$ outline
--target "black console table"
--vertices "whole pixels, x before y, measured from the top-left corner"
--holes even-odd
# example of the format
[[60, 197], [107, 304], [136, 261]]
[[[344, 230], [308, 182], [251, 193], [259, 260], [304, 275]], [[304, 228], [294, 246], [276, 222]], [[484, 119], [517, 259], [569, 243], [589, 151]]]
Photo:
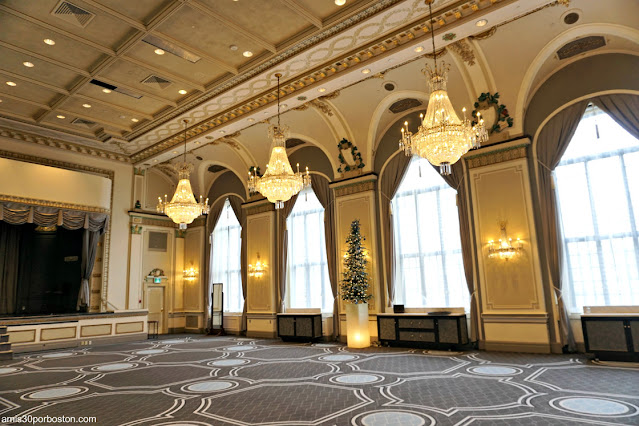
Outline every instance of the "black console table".
[[383, 313], [377, 315], [378, 337], [381, 343], [396, 346], [411, 346], [438, 349], [455, 349], [469, 343], [466, 318], [466, 314], [448, 314], [444, 315], [430, 314], [401, 314]]
[[320, 313], [313, 314], [295, 313], [284, 313], [282, 314], [277, 314], [277, 324], [278, 336], [283, 340], [313, 341], [322, 338], [322, 317]]
[[586, 352], [594, 353], [596, 357], [602, 360], [625, 361], [630, 361], [639, 362], [639, 314], [612, 314], [583, 314], [581, 318], [585, 347]]

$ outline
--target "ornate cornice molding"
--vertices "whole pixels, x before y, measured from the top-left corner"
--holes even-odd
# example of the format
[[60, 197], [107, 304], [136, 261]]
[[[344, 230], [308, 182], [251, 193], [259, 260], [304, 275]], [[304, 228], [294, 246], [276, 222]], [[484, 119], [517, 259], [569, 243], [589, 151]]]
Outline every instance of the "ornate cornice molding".
[[41, 136], [31, 133], [11, 129], [4, 127], [0, 127], [0, 136], [9, 138], [20, 141], [33, 143], [83, 154], [116, 161], [127, 163], [131, 162], [130, 158], [126, 155], [116, 153], [95, 148], [68, 142], [48, 137]]
[[527, 157], [527, 147], [530, 143], [527, 143], [489, 152], [475, 155], [471, 157], [466, 158], [468, 168], [473, 168], [485, 166]]
[[263, 203], [258, 205], [252, 206], [247, 206], [246, 208], [246, 212], [247, 216], [249, 216], [267, 212], [275, 211], [274, 204], [267, 202], [268, 203]]
[[50, 166], [69, 170], [86, 172], [102, 176], [112, 180], [114, 179], [114, 171], [105, 169], [98, 168], [72, 163], [55, 160], [18, 153], [0, 150], [0, 158], [6, 158], [30, 163]]
[[178, 228], [178, 225], [169, 219], [158, 219], [140, 216], [135, 216], [137, 215], [133, 214], [131, 216], [130, 224], [132, 228], [137, 225], [157, 226], [161, 227], [172, 228]]
[[82, 205], [69, 203], [57, 202], [53, 201], [36, 199], [0, 194], [0, 202], [11, 202], [24, 204], [43, 207], [50, 207], [62, 209], [96, 213], [110, 214], [110, 209], [103, 208], [99, 207]]
[[372, 181], [359, 182], [339, 187], [334, 187], [335, 197], [344, 196], [367, 191], [375, 190], [375, 180], [370, 180]]

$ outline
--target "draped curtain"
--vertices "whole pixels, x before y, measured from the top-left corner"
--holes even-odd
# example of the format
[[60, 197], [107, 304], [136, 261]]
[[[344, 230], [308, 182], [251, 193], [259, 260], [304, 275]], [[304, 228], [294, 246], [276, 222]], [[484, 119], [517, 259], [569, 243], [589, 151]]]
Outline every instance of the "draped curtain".
[[561, 267], [562, 263], [562, 240], [553, 181], [553, 171], [557, 166], [570, 142], [589, 102], [588, 99], [577, 103], [563, 110], [548, 121], [538, 136], [536, 148], [538, 166], [538, 180], [539, 198], [541, 214], [540, 218], [546, 266], [550, 274], [551, 282], [557, 300], [560, 319], [559, 323], [563, 344], [567, 346], [570, 351], [574, 351], [576, 346], [569, 320], [567, 310], [562, 297]]
[[92, 231], [99, 231], [107, 228], [109, 215], [105, 213], [97, 213], [64, 209], [53, 207], [36, 206], [12, 202], [0, 202], [0, 220], [10, 224], [19, 225], [27, 223], [32, 223], [41, 226], [61, 226], [70, 230], [74, 230], [83, 228]]
[[82, 279], [77, 302], [76, 309], [80, 310], [81, 305], [90, 306], [90, 281], [96, 257], [98, 242], [103, 232], [103, 229], [92, 231], [85, 228], [83, 236], [81, 267]]
[[287, 249], [288, 247], [288, 234], [286, 226], [286, 220], [290, 214], [296, 202], [298, 195], [296, 194], [284, 203], [284, 207], [277, 210], [277, 246], [279, 253], [279, 258], [276, 266], [277, 270], [278, 292], [278, 312], [284, 312], [285, 308], [286, 284]]
[[22, 233], [20, 228], [0, 221], [0, 315], [10, 315], [15, 313], [16, 309], [18, 280], [19, 258], [21, 239]]
[[244, 302], [241, 323], [241, 331], [244, 332], [247, 330], [247, 271], [247, 217], [246, 212], [241, 208], [243, 200], [238, 197], [229, 197], [230, 204], [241, 226], [241, 252], [240, 256], [241, 266], [241, 273], [242, 291]]
[[593, 103], [613, 118], [619, 125], [636, 138], [639, 138], [639, 96], [626, 94], [599, 95], [597, 98], [593, 99]]
[[[470, 295], [470, 333], [471, 341], [477, 341], [478, 317], [478, 312], [474, 279], [472, 259], [473, 252], [472, 249], [470, 225], [470, 219], [468, 214], [467, 191], [464, 171], [462, 162], [460, 161], [452, 165], [452, 170], [450, 175], [442, 175], [442, 177], [447, 184], [457, 191], [457, 206], [459, 222], [462, 255], [464, 270], [466, 281]], [[433, 166], [438, 172], [440, 167]]]
[[324, 208], [324, 229], [327, 259], [330, 284], [334, 299], [333, 308], [333, 339], [337, 338], [339, 334], [339, 322], [337, 266], [335, 257], [336, 249], [334, 229], [336, 223], [335, 219], [334, 202], [335, 200], [333, 191], [330, 189], [328, 180], [320, 175], [311, 174], [311, 186], [320, 203]]
[[207, 260], [206, 264], [209, 269], [208, 274], [207, 307], [205, 316], [206, 320], [206, 324], [208, 324], [210, 317], [210, 307], [212, 303], [211, 296], [211, 285], [213, 282], [213, 268], [211, 267], [214, 251], [214, 245], [212, 239], [212, 234], [219, 219], [224, 206], [225, 199], [220, 199], [210, 209], [207, 219], [207, 234], [210, 244], [209, 258]]
[[391, 307], [395, 296], [394, 284], [395, 276], [394, 266], [395, 264], [395, 254], [394, 241], [393, 222], [391, 202], [400, 185], [406, 171], [410, 163], [412, 157], [404, 155], [400, 152], [393, 157], [387, 164], [381, 177], [379, 187], [381, 199], [380, 218], [383, 246], [383, 260], [386, 268], [387, 306]]

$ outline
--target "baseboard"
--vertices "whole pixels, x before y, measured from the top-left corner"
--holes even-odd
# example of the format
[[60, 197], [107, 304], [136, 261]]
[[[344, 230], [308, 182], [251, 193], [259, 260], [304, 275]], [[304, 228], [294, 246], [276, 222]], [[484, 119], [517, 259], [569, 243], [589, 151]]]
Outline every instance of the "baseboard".
[[551, 349], [550, 344], [538, 343], [501, 342], [488, 342], [484, 341], [482, 346], [482, 341], [480, 341], [479, 348], [487, 351], [510, 352], [539, 353], [551, 353]]
[[582, 353], [586, 353], [585, 347], [585, 343], [583, 342], [577, 342], [576, 344], [576, 348], [577, 352]]
[[272, 339], [277, 337], [277, 333], [275, 331], [271, 332], [265, 331], [247, 331], [247, 332], [246, 336], [250, 338], [267, 338]]
[[551, 349], [551, 353], [556, 354], [562, 354], [563, 352], [563, 345], [560, 343], [551, 343], [550, 347]]
[[185, 333], [185, 327], [177, 327], [173, 328], [168, 328], [168, 334], [181, 334]]
[[[87, 347], [81, 345], [81, 340], [69, 340], [67, 341], [40, 343], [17, 345], [13, 345], [12, 349], [14, 353], [33, 352], [66, 348]], [[117, 336], [111, 336], [95, 338], [83, 338], [82, 341], [91, 339], [92, 344], [87, 346], [97, 346], [136, 341], [148, 340], [147, 333], [134, 333], [132, 334]]]
[[205, 334], [206, 332], [207, 331], [203, 328], [184, 328], [183, 330], [184, 333], [195, 334]]

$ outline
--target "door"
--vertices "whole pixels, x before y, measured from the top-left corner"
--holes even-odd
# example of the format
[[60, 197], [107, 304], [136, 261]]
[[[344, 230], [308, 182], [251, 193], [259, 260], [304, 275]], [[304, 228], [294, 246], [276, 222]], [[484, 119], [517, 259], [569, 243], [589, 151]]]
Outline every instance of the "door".
[[148, 311], [148, 321], [158, 321], [158, 329], [159, 333], [165, 334], [164, 311], [164, 288], [159, 286], [147, 286], [146, 302]]

